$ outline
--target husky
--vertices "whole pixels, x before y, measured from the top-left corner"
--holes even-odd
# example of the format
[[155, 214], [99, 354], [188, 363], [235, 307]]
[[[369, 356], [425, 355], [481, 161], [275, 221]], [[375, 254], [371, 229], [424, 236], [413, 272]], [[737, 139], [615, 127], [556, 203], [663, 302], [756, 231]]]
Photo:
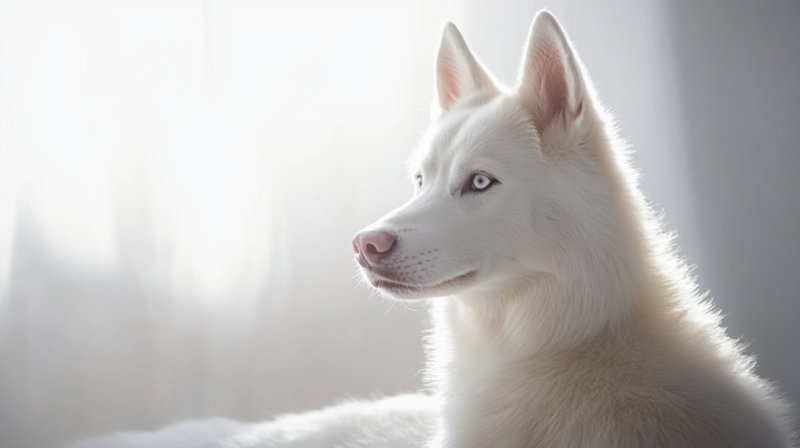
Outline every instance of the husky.
[[754, 375], [754, 359], [744, 353], [742, 345], [725, 335], [719, 315], [703, 297], [640, 190], [623, 141], [617, 136], [612, 119], [601, 105], [585, 69], [565, 32], [551, 14], [543, 10], [534, 19], [524, 53], [517, 87], [503, 89], [472, 53], [454, 24], [445, 25], [436, 63], [437, 114], [411, 166], [416, 192], [409, 201], [354, 236], [353, 249], [364, 278], [383, 295], [399, 301], [428, 299], [433, 325], [428, 336], [426, 378], [430, 393], [348, 404], [255, 425], [235, 427], [217, 446], [246, 447], [300, 446], [468, 448], [519, 447], [789, 447], [795, 442], [789, 408], [770, 383]]

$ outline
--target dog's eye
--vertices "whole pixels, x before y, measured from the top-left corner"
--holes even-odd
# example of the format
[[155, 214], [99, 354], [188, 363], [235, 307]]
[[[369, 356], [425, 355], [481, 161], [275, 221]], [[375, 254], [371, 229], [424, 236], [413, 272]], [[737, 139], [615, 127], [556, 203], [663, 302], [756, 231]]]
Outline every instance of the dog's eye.
[[417, 175], [415, 178], [415, 185], [417, 189], [421, 189], [422, 187], [423, 182], [422, 177], [421, 175]]
[[486, 189], [494, 183], [494, 180], [484, 174], [480, 173], [475, 173], [470, 182], [470, 189], [477, 191], [484, 190]]

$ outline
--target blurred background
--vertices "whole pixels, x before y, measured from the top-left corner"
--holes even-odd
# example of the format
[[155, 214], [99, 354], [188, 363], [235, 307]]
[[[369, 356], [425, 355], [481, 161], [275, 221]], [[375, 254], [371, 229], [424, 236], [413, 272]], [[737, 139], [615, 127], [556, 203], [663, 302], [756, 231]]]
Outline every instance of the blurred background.
[[758, 373], [775, 380], [795, 403], [800, 399], [800, 139], [800, 2], [626, 0], [614, 1], [441, 0], [348, 2], [336, 1], [0, 1], [0, 447], [46, 447], [109, 431], [152, 429], [180, 419], [225, 416], [249, 421], [318, 407], [343, 399], [418, 390], [425, 314], [421, 309], [383, 301], [358, 286], [350, 241], [353, 234], [404, 201], [413, 192], [404, 164], [429, 121], [435, 54], [444, 20], [455, 21], [474, 51], [500, 80], [511, 86], [534, 12], [545, 6], [556, 14], [574, 41], [606, 105], [615, 112], [623, 136], [633, 145], [644, 191], [678, 236], [681, 251], [724, 314], [730, 336], [742, 338], [759, 357]]

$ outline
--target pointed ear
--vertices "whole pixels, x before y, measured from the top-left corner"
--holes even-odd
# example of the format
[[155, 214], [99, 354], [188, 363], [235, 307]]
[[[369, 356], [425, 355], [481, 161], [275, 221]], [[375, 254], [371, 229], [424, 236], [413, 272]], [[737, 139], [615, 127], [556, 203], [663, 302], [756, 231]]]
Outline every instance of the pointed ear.
[[545, 129], [557, 118], [563, 119], [565, 124], [581, 115], [586, 97], [586, 86], [580, 64], [568, 38], [555, 17], [544, 10], [538, 13], [532, 24], [524, 56], [518, 92], [526, 103], [536, 127], [541, 131]]
[[437, 59], [436, 76], [436, 82], [438, 97], [438, 102], [443, 114], [450, 110], [458, 100], [481, 91], [498, 92], [497, 88], [490, 76], [478, 60], [474, 57], [456, 26], [451, 23], [447, 23], [444, 28]]

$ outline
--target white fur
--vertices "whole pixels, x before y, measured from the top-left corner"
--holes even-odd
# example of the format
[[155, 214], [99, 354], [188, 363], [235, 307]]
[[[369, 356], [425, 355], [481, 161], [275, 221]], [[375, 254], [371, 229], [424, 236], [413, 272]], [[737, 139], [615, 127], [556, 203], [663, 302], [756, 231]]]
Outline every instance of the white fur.
[[[430, 298], [433, 327], [428, 337], [427, 380], [436, 401], [417, 395], [413, 405], [400, 412], [391, 400], [365, 405], [349, 405], [262, 424], [261, 430], [235, 428], [232, 444], [147, 446], [220, 446], [243, 447], [300, 446], [419, 446], [423, 438], [427, 448], [508, 447], [786, 447], [793, 443], [788, 409], [770, 384], [753, 374], [754, 360], [743, 354], [742, 346], [725, 335], [718, 316], [704, 300], [637, 187], [635, 172], [566, 34], [550, 13], [542, 12], [534, 19], [517, 89], [507, 91], [498, 86], [473, 55], [453, 24], [446, 25], [437, 62], [438, 117], [423, 143], [412, 173], [422, 178], [422, 186], [410, 201], [368, 228], [393, 233], [397, 241], [380, 269], [363, 269], [366, 278], [387, 295], [400, 300]], [[464, 188], [477, 170], [499, 181], [486, 191], [474, 192]], [[371, 438], [361, 428], [382, 428], [399, 437]], [[300, 434], [291, 445], [288, 434]]]
[[200, 420], [180, 423], [155, 432], [140, 432], [120, 433], [73, 444], [70, 448], [267, 448], [275, 447], [294, 448], [368, 448], [383, 447], [416, 448], [421, 446], [438, 425], [438, 418], [434, 412], [435, 406], [430, 396], [418, 395], [402, 395], [375, 401], [352, 401], [317, 411], [300, 414], [283, 415], [272, 421], [248, 424], [224, 419]]

